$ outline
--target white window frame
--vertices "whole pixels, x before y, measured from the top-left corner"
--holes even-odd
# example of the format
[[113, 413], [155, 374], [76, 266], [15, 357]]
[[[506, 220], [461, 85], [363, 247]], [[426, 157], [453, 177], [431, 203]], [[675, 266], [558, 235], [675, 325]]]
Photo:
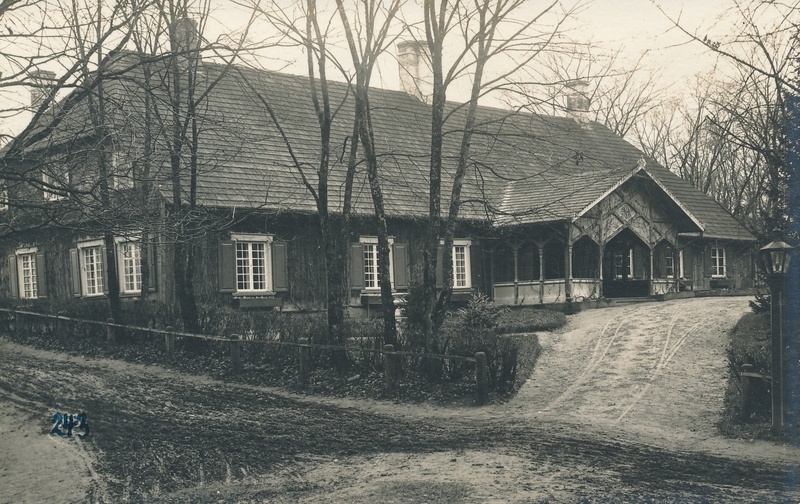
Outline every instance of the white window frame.
[[[20, 248], [15, 251], [17, 265], [18, 293], [20, 299], [38, 299], [38, 275], [41, 273], [37, 271], [36, 258], [38, 251], [37, 247]], [[26, 292], [25, 271], [25, 262], [26, 258], [29, 262], [31, 272], [30, 293]]]
[[727, 271], [727, 260], [725, 248], [718, 246], [713, 246], [711, 249], [711, 258], [712, 278], [725, 278]]
[[0, 181], [0, 211], [4, 211], [8, 210], [9, 206], [8, 201], [8, 188], [6, 179], [5, 180]]
[[[114, 151], [111, 156], [112, 172], [112, 186], [114, 190], [125, 190], [135, 188], [135, 181], [132, 173], [132, 164], [126, 164], [127, 160], [123, 153], [116, 151]], [[120, 171], [122, 166], [126, 166], [127, 170], [126, 176], [121, 176]]]
[[[453, 239], [452, 256], [453, 282], [453, 289], [472, 289], [471, 278], [471, 263], [470, 259], [471, 253], [470, 254], [471, 239]], [[464, 247], [465, 257], [464, 256], [465, 279], [465, 285], [458, 285], [457, 278], [456, 247]], [[440, 245], [444, 245], [444, 241], [440, 239]]]
[[[43, 192], [45, 201], [57, 201], [65, 199], [67, 197], [66, 194], [61, 194], [54, 192], [46, 187], [43, 190]], [[52, 176], [45, 171], [42, 171], [42, 182], [49, 186], [55, 187], [59, 187], [61, 183], [53, 178]], [[66, 168], [64, 172], [64, 177], [69, 184], [69, 172]]]
[[[272, 243], [274, 239], [274, 235], [256, 234], [246, 234], [240, 233], [231, 235], [230, 239], [234, 242], [234, 256], [235, 260], [234, 269], [235, 281], [235, 294], [242, 295], [265, 295], [274, 293], [273, 286], [272, 255]], [[253, 285], [252, 244], [264, 244], [264, 283], [265, 287], [262, 289], [256, 289], [252, 288]], [[250, 252], [248, 259], [248, 279], [249, 288], [239, 288], [239, 268], [240, 264], [239, 251], [239, 243], [245, 244], [249, 244], [248, 248]]]
[[[81, 293], [83, 297], [100, 297], [105, 295], [106, 277], [105, 271], [106, 267], [106, 258], [102, 256], [102, 248], [105, 242], [101, 239], [96, 240], [86, 241], [77, 243], [78, 258], [80, 269]], [[86, 264], [86, 250], [96, 248], [101, 261], [100, 263], [103, 267], [98, 270], [94, 268], [93, 272], [95, 275], [93, 288], [94, 292], [89, 292], [89, 271]]]
[[[115, 237], [115, 249], [118, 277], [120, 290], [120, 294], [141, 294], [141, 236], [130, 236], [128, 237]], [[138, 288], [129, 289], [126, 283], [126, 260], [129, 259], [125, 257], [122, 248], [128, 244], [134, 244], [138, 253], [138, 261], [134, 260], [132, 265], [133, 270], [134, 284], [138, 284]], [[138, 276], [138, 282], [135, 281]]]
[[[380, 291], [380, 281], [378, 273], [378, 238], [375, 236], [360, 236], [358, 242], [364, 245], [364, 255], [362, 263], [364, 270], [364, 290], [371, 291]], [[393, 253], [394, 237], [388, 237], [389, 245], [389, 263], [390, 281], [392, 289], [394, 290], [394, 264]], [[374, 277], [374, 286], [369, 285], [372, 281], [367, 270], [367, 250], [373, 250], [369, 253], [374, 259], [375, 270]]]

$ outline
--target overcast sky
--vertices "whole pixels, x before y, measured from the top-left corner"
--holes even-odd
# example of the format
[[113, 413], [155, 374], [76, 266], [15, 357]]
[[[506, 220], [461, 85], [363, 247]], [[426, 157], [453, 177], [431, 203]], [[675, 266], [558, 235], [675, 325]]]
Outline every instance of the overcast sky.
[[[641, 58], [645, 71], [657, 71], [675, 95], [683, 91], [696, 73], [706, 73], [712, 70], [716, 61], [715, 56], [697, 42], [689, 42], [688, 37], [672, 27], [671, 23], [659, 10], [656, 3], [646, 0], [595, 0], [582, 3], [584, 7], [577, 10], [575, 17], [566, 26], [569, 36], [576, 40], [592, 44], [594, 52], [609, 52], [620, 50], [624, 59], [632, 63]], [[731, 28], [724, 13], [730, 6], [731, 0], [702, 1], [662, 0], [658, 3], [671, 16], [681, 19], [684, 26], [691, 31], [714, 38], [725, 35]], [[246, 22], [246, 14], [221, 2], [214, 2], [215, 10], [213, 17], [218, 25], [213, 30], [225, 31], [227, 27], [238, 28]], [[390, 65], [384, 64], [380, 72], [379, 86], [398, 89], [396, 62]], [[19, 130], [28, 119], [20, 117], [12, 119], [0, 119], [0, 132], [7, 133]], [[284, 68], [289, 71], [304, 72], [304, 57], [300, 51], [296, 55], [283, 51], [283, 58], [295, 64]], [[6, 108], [10, 100], [18, 103], [29, 99], [27, 93], [19, 92], [13, 97], [0, 95], [0, 109]], [[265, 59], [263, 67], [274, 68], [283, 64]], [[530, 1], [533, 8], [543, 2]], [[450, 99], [459, 99], [451, 93]]]

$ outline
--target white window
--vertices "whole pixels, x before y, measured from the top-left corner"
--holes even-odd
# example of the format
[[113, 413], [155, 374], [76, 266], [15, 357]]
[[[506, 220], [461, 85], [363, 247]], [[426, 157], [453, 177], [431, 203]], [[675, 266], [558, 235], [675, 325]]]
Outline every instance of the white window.
[[[666, 252], [666, 266], [665, 266], [667, 278], [674, 278], [675, 273], [674, 258], [674, 251], [672, 248], [668, 248]], [[682, 249], [678, 253], [679, 266], [678, 267], [679, 278], [684, 278], [684, 270], [683, 266], [684, 262], [683, 260], [684, 254]]]
[[114, 152], [111, 157], [112, 161], [112, 171], [111, 169], [112, 186], [114, 190], [120, 190], [131, 189], [135, 187], [134, 179], [132, 171], [132, 163], [129, 162], [125, 154], [120, 152]]
[[[360, 237], [359, 241], [363, 244], [364, 264], [364, 289], [380, 289], [378, 262], [378, 241], [377, 237]], [[393, 254], [394, 238], [389, 238], [389, 263], [390, 281], [393, 289], [394, 287]]]
[[726, 258], [725, 249], [721, 247], [711, 247], [711, 259], [712, 277], [726, 277]]
[[80, 265], [82, 294], [85, 296], [98, 296], [104, 294], [104, 270], [103, 266], [104, 260], [103, 253], [102, 240], [95, 240], [97, 241], [78, 243], [78, 250]]
[[464, 288], [471, 288], [470, 248], [470, 240], [454, 240], [452, 255], [453, 259], [453, 276], [454, 282], [453, 286], [455, 289]]
[[5, 180], [0, 183], [0, 211], [8, 210], [8, 193], [7, 184]]
[[233, 235], [232, 238], [235, 242], [236, 258], [236, 292], [243, 293], [264, 293], [272, 291], [271, 264], [271, 247], [272, 237], [265, 235]]
[[69, 171], [65, 168], [59, 168], [50, 166], [52, 167], [47, 167], [51, 170], [50, 172], [46, 171], [42, 172], [42, 179], [44, 187], [44, 199], [47, 201], [55, 201], [64, 199], [67, 195], [65, 191], [60, 191], [59, 188], [67, 188], [69, 184]]
[[28, 248], [26, 249], [20, 249], [16, 251], [17, 261], [17, 268], [19, 291], [19, 297], [22, 299], [34, 299], [38, 298], [38, 283], [36, 263], [36, 258], [37, 248]]
[[139, 239], [123, 238], [116, 238], [117, 258], [117, 263], [119, 268], [120, 288], [120, 293], [137, 293], [141, 292], [142, 281], [141, 272], [141, 245]]

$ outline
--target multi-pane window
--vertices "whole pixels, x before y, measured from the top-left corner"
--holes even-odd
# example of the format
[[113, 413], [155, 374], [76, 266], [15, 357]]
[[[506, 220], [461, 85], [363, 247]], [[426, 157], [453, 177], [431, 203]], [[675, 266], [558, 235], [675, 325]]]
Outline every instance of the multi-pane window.
[[268, 291], [267, 278], [267, 242], [252, 242], [236, 241], [236, 291]]
[[[380, 289], [380, 281], [378, 257], [378, 245], [376, 237], [361, 237], [360, 240], [363, 245], [364, 284], [364, 289]], [[393, 257], [393, 239], [389, 239], [389, 261], [390, 281], [394, 286]]]
[[122, 241], [118, 243], [118, 263], [120, 268], [121, 286], [121, 292], [126, 293], [131, 293], [140, 292], [142, 284], [141, 267], [141, 249], [140, 242], [136, 241]]
[[102, 295], [104, 291], [104, 275], [103, 268], [102, 247], [98, 244], [93, 246], [85, 246], [80, 249], [81, 258], [82, 280], [83, 293], [85, 296]]
[[364, 274], [365, 288], [370, 289], [374, 289], [379, 288], [378, 259], [378, 248], [377, 244], [365, 244], [363, 248], [364, 252]]
[[43, 194], [46, 201], [52, 201], [61, 200], [66, 197], [66, 193], [61, 188], [66, 189], [69, 185], [70, 174], [66, 167], [58, 166], [49, 166], [48, 171], [42, 172], [42, 180], [44, 188]]
[[726, 260], [725, 249], [720, 247], [711, 247], [711, 259], [712, 277], [726, 277]]
[[19, 254], [17, 259], [19, 272], [20, 284], [20, 298], [27, 299], [35, 299], [38, 297], [37, 284], [37, 274], [35, 252]]
[[114, 152], [111, 157], [112, 161], [112, 185], [113, 189], [118, 190], [131, 189], [135, 187], [135, 184], [132, 171], [132, 164], [124, 153], [118, 152]]
[[460, 288], [471, 288], [470, 262], [470, 255], [469, 250], [470, 244], [469, 240], [455, 240], [452, 252], [453, 266], [453, 287], [457, 289]]

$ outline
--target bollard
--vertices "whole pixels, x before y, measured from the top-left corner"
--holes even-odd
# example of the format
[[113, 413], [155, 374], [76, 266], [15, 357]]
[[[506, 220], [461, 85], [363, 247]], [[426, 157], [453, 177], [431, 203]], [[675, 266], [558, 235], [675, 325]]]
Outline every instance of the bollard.
[[311, 350], [309, 346], [302, 345], [298, 347], [299, 357], [299, 383], [302, 385], [306, 385], [310, 377], [310, 350]]
[[479, 352], [475, 354], [476, 364], [476, 383], [477, 389], [476, 404], [480, 406], [488, 403], [488, 377], [486, 356], [484, 352]]
[[59, 338], [66, 338], [66, 321], [63, 317], [67, 314], [64, 311], [58, 311], [56, 317], [56, 336]]
[[175, 338], [174, 329], [171, 325], [166, 327], [165, 342], [166, 352], [168, 356], [173, 356], [175, 349]]
[[384, 353], [384, 365], [386, 388], [388, 394], [393, 394], [397, 392], [399, 383], [399, 378], [400, 366], [399, 360], [400, 356], [390, 352], [395, 352], [392, 344], [386, 344], [383, 348], [384, 352], [388, 352], [390, 353]]
[[107, 344], [108, 348], [112, 348], [115, 344], [115, 328], [111, 325], [115, 322], [113, 318], [109, 318], [106, 320], [106, 324]]
[[740, 375], [742, 390], [742, 395], [741, 412], [742, 418], [746, 420], [750, 418], [755, 409], [755, 380], [762, 378], [757, 373], [753, 372], [754, 366], [750, 364], [744, 364], [741, 368]]
[[234, 373], [239, 373], [242, 367], [241, 362], [241, 341], [238, 340], [239, 336], [237, 335], [230, 336], [236, 340], [234, 341], [230, 341], [230, 356], [232, 369]]

